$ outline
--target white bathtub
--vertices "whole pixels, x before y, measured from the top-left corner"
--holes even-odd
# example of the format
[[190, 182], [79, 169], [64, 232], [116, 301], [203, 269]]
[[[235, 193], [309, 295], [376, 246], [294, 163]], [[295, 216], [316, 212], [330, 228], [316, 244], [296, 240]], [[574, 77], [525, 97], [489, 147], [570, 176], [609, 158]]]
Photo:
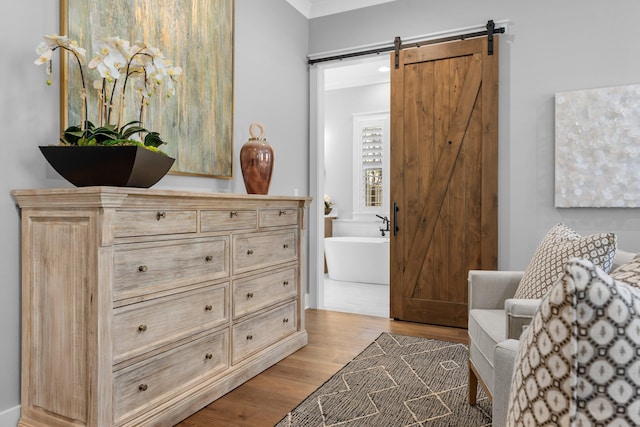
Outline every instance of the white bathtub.
[[389, 285], [390, 251], [389, 238], [375, 237], [330, 237], [324, 239], [324, 246], [329, 278], [334, 280]]

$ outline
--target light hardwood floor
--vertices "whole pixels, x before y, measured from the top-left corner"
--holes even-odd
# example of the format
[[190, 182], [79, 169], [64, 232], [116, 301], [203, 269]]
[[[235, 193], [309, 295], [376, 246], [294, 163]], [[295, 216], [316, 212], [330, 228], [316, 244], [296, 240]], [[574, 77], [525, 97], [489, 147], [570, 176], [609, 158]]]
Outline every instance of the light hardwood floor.
[[451, 328], [396, 321], [385, 318], [321, 310], [309, 309], [306, 313], [306, 326], [309, 336], [309, 344], [305, 347], [229, 393], [180, 423], [178, 427], [230, 427], [259, 426], [272, 427], [305, 398], [360, 352], [382, 332], [391, 332], [406, 335], [432, 338], [455, 342], [468, 343], [467, 329]]

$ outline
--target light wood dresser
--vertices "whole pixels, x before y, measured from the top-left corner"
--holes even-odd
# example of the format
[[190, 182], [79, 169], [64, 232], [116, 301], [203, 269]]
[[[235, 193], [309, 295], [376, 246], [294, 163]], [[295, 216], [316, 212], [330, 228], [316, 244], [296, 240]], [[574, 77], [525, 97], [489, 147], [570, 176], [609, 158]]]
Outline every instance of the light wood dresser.
[[17, 190], [12, 193], [21, 210], [22, 234], [22, 385], [20, 426], [171, 426], [307, 344], [303, 299], [305, 287], [303, 259], [305, 214], [310, 198], [235, 195], [102, 187], [58, 189]]

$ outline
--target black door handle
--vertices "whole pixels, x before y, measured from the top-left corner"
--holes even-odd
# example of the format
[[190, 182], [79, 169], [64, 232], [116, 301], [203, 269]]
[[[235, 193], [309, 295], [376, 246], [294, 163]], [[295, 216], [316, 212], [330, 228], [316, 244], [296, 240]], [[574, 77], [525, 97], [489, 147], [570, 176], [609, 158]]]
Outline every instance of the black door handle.
[[399, 227], [397, 225], [397, 213], [399, 210], [399, 209], [396, 202], [394, 200], [393, 205], [393, 235], [396, 236], [398, 231], [399, 231]]

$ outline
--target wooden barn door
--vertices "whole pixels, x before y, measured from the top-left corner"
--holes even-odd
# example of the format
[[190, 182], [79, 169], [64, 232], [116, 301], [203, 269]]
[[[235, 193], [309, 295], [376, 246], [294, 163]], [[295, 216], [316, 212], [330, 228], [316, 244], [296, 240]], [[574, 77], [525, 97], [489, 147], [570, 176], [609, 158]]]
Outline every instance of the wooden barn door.
[[391, 198], [397, 208], [392, 207], [393, 225], [398, 228], [391, 240], [391, 315], [394, 319], [461, 327], [467, 327], [467, 275], [469, 269], [495, 269], [497, 265], [497, 193], [498, 55], [496, 38], [493, 54], [489, 56], [486, 37], [400, 50], [398, 69], [392, 56], [391, 97]]

